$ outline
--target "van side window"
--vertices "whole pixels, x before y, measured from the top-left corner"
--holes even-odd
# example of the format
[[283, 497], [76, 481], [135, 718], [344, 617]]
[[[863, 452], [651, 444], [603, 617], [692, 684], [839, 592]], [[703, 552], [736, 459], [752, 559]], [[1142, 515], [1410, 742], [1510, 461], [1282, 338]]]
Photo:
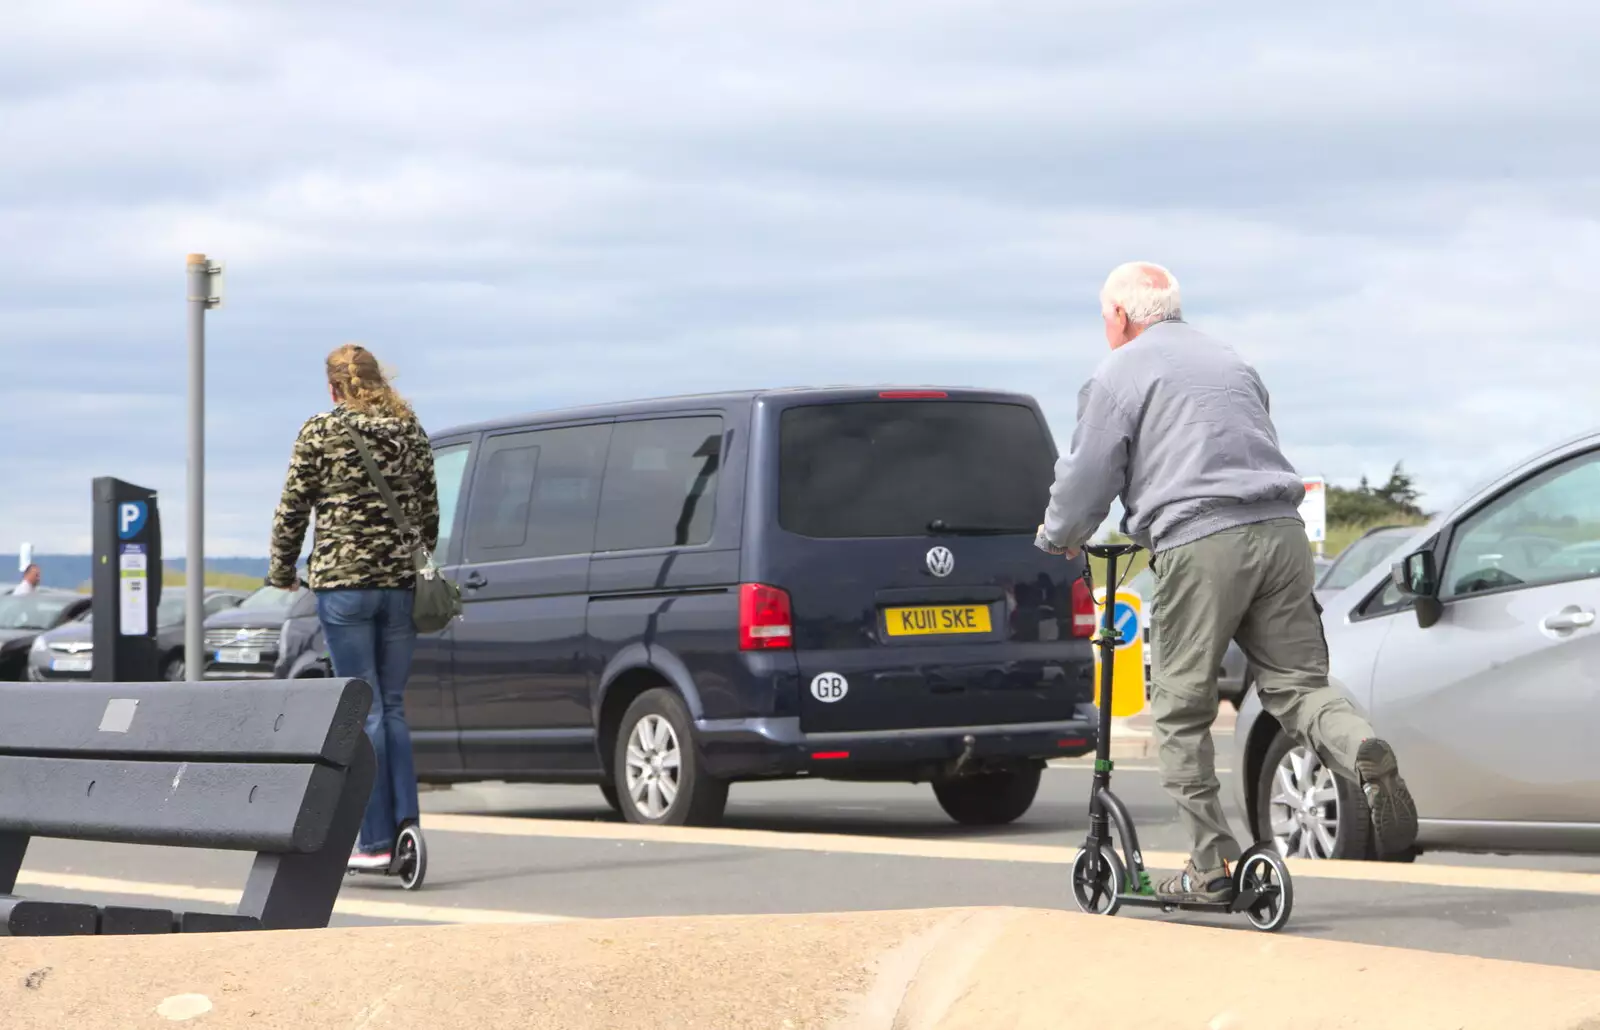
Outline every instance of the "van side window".
[[610, 426], [600, 425], [522, 432], [493, 437], [486, 441], [472, 487], [466, 532], [464, 561], [477, 562], [583, 554], [592, 549], [595, 517]]
[[441, 565], [449, 560], [449, 548], [453, 533], [460, 496], [471, 446], [464, 442], [435, 449], [433, 456], [440, 518], [439, 525], [439, 536], [435, 552], [436, 559]]
[[619, 423], [615, 429], [607, 463], [595, 545], [598, 552], [706, 544], [711, 535], [722, 447], [722, 419], [714, 416], [658, 419]]

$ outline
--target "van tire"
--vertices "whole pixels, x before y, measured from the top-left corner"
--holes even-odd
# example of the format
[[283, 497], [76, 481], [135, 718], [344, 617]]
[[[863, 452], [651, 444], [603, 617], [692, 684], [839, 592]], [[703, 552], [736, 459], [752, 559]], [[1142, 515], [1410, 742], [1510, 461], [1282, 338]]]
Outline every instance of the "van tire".
[[[686, 705], [677, 693], [667, 688], [657, 688], [644, 692], [629, 705], [618, 728], [612, 771], [622, 815], [627, 822], [646, 825], [711, 826], [720, 823], [726, 805], [729, 783], [711, 776], [706, 770], [693, 735], [693, 723]], [[651, 733], [659, 740], [665, 726], [667, 740], [653, 753], [675, 755], [675, 796], [654, 817], [635, 800], [629, 788], [629, 747], [641, 725], [647, 723]], [[664, 798], [658, 789], [653, 795], [659, 803]], [[646, 802], [651, 799], [651, 791], [646, 791]]]
[[1037, 765], [1014, 767], [1005, 771], [937, 781], [933, 785], [935, 796], [946, 813], [959, 824], [971, 826], [997, 826], [1011, 823], [1026, 813], [1034, 802], [1041, 781], [1042, 769]]

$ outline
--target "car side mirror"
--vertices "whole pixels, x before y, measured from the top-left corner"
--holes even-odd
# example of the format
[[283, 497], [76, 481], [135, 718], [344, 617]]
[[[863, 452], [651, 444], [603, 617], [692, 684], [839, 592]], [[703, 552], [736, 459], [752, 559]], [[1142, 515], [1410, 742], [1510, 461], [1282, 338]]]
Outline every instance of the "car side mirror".
[[1426, 629], [1438, 622], [1444, 609], [1438, 598], [1439, 586], [1434, 552], [1429, 548], [1412, 553], [1393, 565], [1391, 571], [1391, 581], [1401, 595], [1412, 599], [1419, 627]]

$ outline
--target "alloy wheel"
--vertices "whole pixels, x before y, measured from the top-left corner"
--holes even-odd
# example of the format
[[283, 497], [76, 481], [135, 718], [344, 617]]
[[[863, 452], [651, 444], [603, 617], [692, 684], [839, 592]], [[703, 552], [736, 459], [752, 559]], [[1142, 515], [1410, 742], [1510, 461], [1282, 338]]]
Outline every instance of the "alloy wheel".
[[661, 819], [671, 808], [680, 788], [682, 752], [678, 738], [670, 722], [661, 715], [647, 714], [637, 722], [629, 735], [625, 773], [628, 795], [638, 811], [649, 820]]
[[1297, 745], [1287, 752], [1279, 763], [1273, 778], [1273, 787], [1269, 802], [1268, 816], [1272, 840], [1279, 854], [1288, 857], [1327, 859], [1333, 857], [1338, 841], [1339, 814], [1337, 785], [1332, 771], [1313, 750]]

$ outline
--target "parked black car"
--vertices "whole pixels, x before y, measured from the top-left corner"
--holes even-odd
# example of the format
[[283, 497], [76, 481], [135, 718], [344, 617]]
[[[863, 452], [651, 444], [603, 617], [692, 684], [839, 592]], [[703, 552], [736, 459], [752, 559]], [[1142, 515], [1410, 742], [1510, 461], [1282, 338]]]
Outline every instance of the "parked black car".
[[[92, 612], [86, 611], [79, 619], [39, 635], [30, 651], [28, 678], [37, 681], [85, 681], [92, 678], [93, 656]], [[180, 681], [185, 678], [184, 633], [185, 629], [186, 596], [181, 586], [164, 590], [156, 615], [156, 637], [160, 675], [166, 680]], [[244, 592], [209, 588], [206, 592], [205, 613], [209, 615], [237, 606], [245, 596]]]
[[272, 679], [277, 662], [280, 633], [296, 593], [264, 584], [236, 605], [208, 617], [204, 629], [204, 646], [207, 662], [204, 674], [205, 679]]
[[90, 595], [52, 588], [40, 588], [29, 594], [0, 596], [0, 680], [20, 681], [26, 679], [31, 646], [41, 633], [77, 619], [89, 610], [92, 602]]
[[929, 782], [947, 813], [964, 824], [1005, 824], [1031, 807], [1046, 760], [1088, 752], [1094, 745], [1092, 602], [1080, 578], [1083, 563], [1046, 555], [1032, 546], [1058, 452], [1032, 397], [981, 390], [828, 389], [745, 393], [638, 402], [485, 423], [440, 433], [433, 440], [442, 514], [439, 562], [463, 587], [464, 615], [451, 629], [419, 639], [407, 699], [420, 779], [596, 782], [631, 822], [706, 825], [720, 820], [730, 782], [787, 777]]

